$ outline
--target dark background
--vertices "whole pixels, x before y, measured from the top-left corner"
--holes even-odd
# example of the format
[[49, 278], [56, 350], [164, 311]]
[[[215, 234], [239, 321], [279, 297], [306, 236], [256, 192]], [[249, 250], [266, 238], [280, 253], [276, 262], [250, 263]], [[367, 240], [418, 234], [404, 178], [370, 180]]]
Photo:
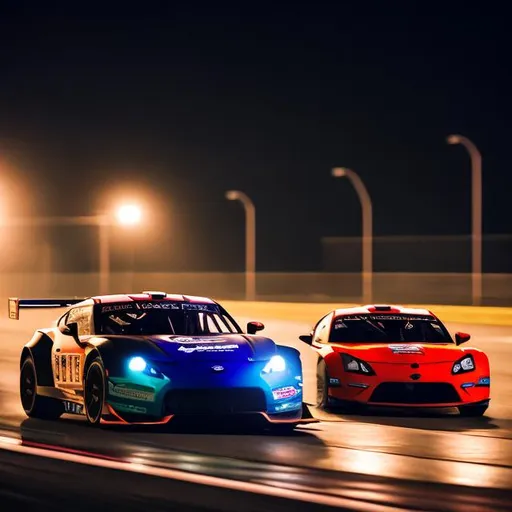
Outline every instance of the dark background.
[[[364, 180], [373, 199], [375, 235], [465, 235], [470, 233], [470, 158], [463, 146], [447, 146], [446, 135], [457, 132], [470, 138], [483, 153], [484, 227], [485, 234], [509, 234], [512, 217], [510, 206], [510, 50], [507, 11], [480, 4], [445, 3], [440, 10], [410, 2], [271, 3], [171, 3], [163, 2], [86, 4], [11, 1], [0, 4], [0, 194], [2, 215], [89, 215], [123, 197], [142, 200], [147, 215], [143, 233], [113, 232], [115, 266], [135, 264], [138, 270], [235, 271], [244, 269], [244, 218], [242, 206], [224, 199], [226, 189], [243, 189], [255, 202], [257, 211], [258, 271], [311, 271], [323, 269], [321, 237], [360, 235], [360, 206], [349, 181], [330, 178], [330, 167], [345, 166], [354, 169]], [[10, 245], [28, 248], [45, 241], [53, 248], [55, 268], [85, 270], [96, 267], [96, 233], [90, 228], [57, 230], [9, 231]], [[512, 271], [492, 262], [486, 271]], [[127, 247], [138, 240], [135, 261]], [[19, 255], [10, 259], [13, 266], [23, 261]]]

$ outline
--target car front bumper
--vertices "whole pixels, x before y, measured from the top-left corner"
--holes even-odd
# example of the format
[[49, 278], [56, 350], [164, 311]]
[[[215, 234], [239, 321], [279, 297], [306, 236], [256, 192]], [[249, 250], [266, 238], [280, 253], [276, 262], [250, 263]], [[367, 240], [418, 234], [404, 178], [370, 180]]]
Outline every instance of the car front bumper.
[[424, 364], [419, 368], [411, 368], [410, 364], [382, 364], [371, 364], [376, 374], [371, 376], [345, 372], [341, 366], [328, 367], [328, 395], [332, 401], [356, 402], [373, 406], [408, 407], [454, 407], [490, 401], [490, 378], [487, 371], [483, 373], [477, 370], [457, 375], [452, 375], [451, 370], [453, 363], [440, 363]]
[[302, 375], [300, 362], [291, 361], [288, 365], [286, 371], [267, 374], [261, 374], [262, 363], [224, 365], [226, 370], [222, 373], [212, 370], [212, 364], [198, 365], [188, 371], [170, 366], [160, 365], [162, 373], [159, 378], [141, 373], [134, 373], [118, 377], [110, 375], [107, 379], [107, 388], [104, 411], [104, 422], [127, 423], [167, 423], [176, 417], [249, 417], [262, 418], [269, 423], [301, 423], [303, 402]]

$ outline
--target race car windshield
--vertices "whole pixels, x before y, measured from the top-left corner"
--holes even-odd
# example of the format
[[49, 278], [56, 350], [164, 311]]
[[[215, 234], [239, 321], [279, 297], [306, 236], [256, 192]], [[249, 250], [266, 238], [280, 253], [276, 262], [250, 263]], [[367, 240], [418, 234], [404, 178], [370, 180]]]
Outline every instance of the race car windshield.
[[453, 343], [451, 336], [443, 325], [432, 316], [422, 315], [395, 315], [387, 314], [379, 315], [353, 315], [341, 316], [334, 319], [330, 335], [329, 342], [336, 343], [371, 343], [408, 342], [415, 343], [419, 342], [428, 343]]
[[123, 335], [185, 335], [190, 336], [229, 333], [241, 333], [240, 327], [215, 304], [196, 304], [165, 301], [158, 302], [154, 301], [149, 302], [135, 301], [136, 302], [113, 304], [104, 304], [100, 306], [95, 314], [96, 334]]

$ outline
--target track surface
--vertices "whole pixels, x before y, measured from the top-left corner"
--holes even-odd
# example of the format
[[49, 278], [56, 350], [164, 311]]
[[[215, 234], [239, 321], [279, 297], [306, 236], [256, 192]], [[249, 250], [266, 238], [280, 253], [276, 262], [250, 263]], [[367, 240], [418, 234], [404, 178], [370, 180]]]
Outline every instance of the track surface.
[[[43, 443], [107, 454], [133, 462], [227, 478], [261, 483], [269, 486], [355, 497], [379, 496], [378, 501], [392, 495], [397, 508], [399, 502], [411, 504], [422, 497], [421, 482], [479, 487], [481, 494], [510, 492], [512, 485], [512, 328], [456, 325], [449, 325], [450, 331], [461, 330], [472, 333], [470, 344], [486, 350], [491, 360], [491, 405], [485, 417], [476, 419], [460, 418], [457, 414], [443, 412], [409, 415], [391, 412], [368, 413], [362, 416], [340, 417], [312, 409], [313, 414], [322, 422], [299, 428], [294, 435], [284, 437], [243, 434], [204, 426], [191, 432], [180, 430], [171, 432], [125, 429], [96, 431], [73, 417], [56, 422], [27, 420], [20, 406], [18, 389], [20, 348], [30, 337], [35, 328], [47, 325], [58, 316], [59, 310], [23, 312], [21, 321], [0, 320], [2, 350], [0, 362], [0, 424], [5, 436], [21, 438], [28, 442]], [[263, 318], [237, 317], [242, 326], [249, 320], [262, 320], [266, 325], [265, 333], [279, 342], [299, 348], [303, 356], [306, 401], [314, 402], [316, 360], [312, 350], [297, 340], [297, 336], [310, 330], [311, 325]], [[451, 509], [439, 486], [438, 494], [427, 508], [431, 510], [454, 510], [459, 508], [454, 494]], [[410, 481], [400, 492], [394, 487], [383, 487], [382, 476]], [[474, 490], [459, 491], [458, 497], [474, 495]], [[418, 487], [414, 493], [405, 496], [403, 489]], [[460, 509], [471, 510], [469, 503], [460, 502]], [[504, 502], [512, 503], [510, 494]], [[502, 509], [495, 503], [493, 510]]]

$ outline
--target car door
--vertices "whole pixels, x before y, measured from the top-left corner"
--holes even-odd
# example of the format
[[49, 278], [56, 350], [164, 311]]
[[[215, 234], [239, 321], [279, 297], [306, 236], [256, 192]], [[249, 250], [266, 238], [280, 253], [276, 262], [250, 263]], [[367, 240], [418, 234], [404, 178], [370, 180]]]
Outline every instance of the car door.
[[[52, 366], [55, 386], [63, 390], [82, 390], [83, 368], [85, 355], [84, 348], [79, 345], [73, 336], [64, 334], [57, 328], [52, 351]], [[82, 306], [73, 308], [59, 319], [57, 326], [59, 327], [76, 322], [78, 326], [78, 335], [81, 341], [87, 338], [91, 335], [92, 312], [92, 306]]]

